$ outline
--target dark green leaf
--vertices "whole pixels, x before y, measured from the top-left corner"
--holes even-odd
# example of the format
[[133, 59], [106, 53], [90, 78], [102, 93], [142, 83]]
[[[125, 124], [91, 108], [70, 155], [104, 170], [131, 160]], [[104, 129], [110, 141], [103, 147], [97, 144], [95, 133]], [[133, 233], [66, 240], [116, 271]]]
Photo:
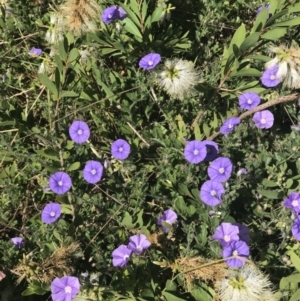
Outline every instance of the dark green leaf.
[[270, 30], [261, 36], [262, 39], [271, 40], [273, 41], [278, 39], [282, 37], [286, 34], [287, 30], [287, 28], [275, 28]]
[[57, 99], [58, 95], [58, 91], [55, 85], [46, 75], [42, 74], [39, 73], [38, 76], [43, 85], [52, 93], [55, 99]]

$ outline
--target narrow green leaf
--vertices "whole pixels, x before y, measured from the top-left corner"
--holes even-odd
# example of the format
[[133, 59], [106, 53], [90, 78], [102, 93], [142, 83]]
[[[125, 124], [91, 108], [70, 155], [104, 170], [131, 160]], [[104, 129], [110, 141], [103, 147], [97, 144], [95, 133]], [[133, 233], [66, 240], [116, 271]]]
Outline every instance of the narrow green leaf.
[[262, 184], [266, 187], [275, 187], [279, 186], [278, 183], [275, 182], [267, 179], [263, 179]]
[[285, 15], [288, 14], [288, 10], [286, 9], [282, 10], [279, 10], [279, 12], [275, 14], [270, 18], [269, 19], [266, 24], [266, 26], [269, 26], [275, 23], [273, 22], [278, 19], [279, 18], [280, 18]]
[[300, 3], [298, 3], [294, 5], [289, 7], [288, 10], [289, 13], [300, 12]]
[[279, 2], [278, 0], [270, 0], [269, 3], [269, 13], [272, 15], [274, 15], [275, 11], [276, 12]]
[[39, 73], [38, 76], [43, 85], [53, 94], [55, 99], [57, 99], [58, 95], [58, 91], [55, 85], [46, 75], [42, 74]]
[[63, 40], [59, 42], [58, 47], [58, 51], [59, 55], [63, 62], [66, 62], [68, 49], [68, 43], [67, 38], [63, 37], [65, 38]]
[[261, 36], [262, 39], [271, 40], [273, 41], [278, 39], [282, 37], [286, 34], [288, 28], [275, 28], [270, 30]]
[[78, 58], [79, 54], [79, 52], [77, 48], [73, 48], [70, 52], [68, 57], [68, 61], [69, 63], [76, 60]]
[[196, 140], [202, 140], [203, 136], [203, 134], [201, 134], [199, 125], [196, 123], [194, 126], [194, 135]]
[[267, 8], [263, 8], [257, 16], [252, 29], [251, 32], [251, 34], [255, 32], [260, 32], [264, 27], [268, 19], [268, 17], [269, 13]]
[[78, 97], [78, 94], [72, 91], [62, 91], [61, 96], [62, 97]]
[[69, 171], [71, 171], [78, 170], [80, 166], [80, 162], [76, 162], [72, 163], [72, 164], [68, 166], [66, 170]]
[[286, 21], [278, 23], [276, 23], [276, 26], [286, 26], [290, 27], [299, 25], [300, 23], [300, 17], [296, 17], [291, 19], [290, 19]]
[[144, 23], [147, 15], [148, 10], [148, 6], [147, 1], [143, 1], [142, 8], [142, 19]]
[[245, 24], [241, 24], [240, 26], [235, 32], [231, 40], [228, 50], [228, 55], [230, 55], [232, 54], [234, 49], [234, 44], [239, 50], [239, 48], [244, 41], [246, 36], [246, 29]]
[[289, 300], [290, 301], [299, 301], [300, 299], [300, 289], [298, 289]]
[[258, 70], [253, 68], [247, 68], [249, 69], [244, 69], [233, 73], [230, 75], [231, 77], [242, 76], [247, 76], [260, 77], [262, 73]]
[[255, 45], [259, 39], [259, 33], [255, 32], [255, 33], [249, 35], [243, 42], [240, 47], [240, 50], [243, 52], [247, 50], [251, 47]]
[[63, 72], [63, 63], [60, 57], [56, 54], [54, 56], [55, 63], [56, 61], [56, 65], [61, 75]]
[[140, 29], [141, 27], [140, 21], [137, 16], [138, 14], [139, 16], [139, 11], [137, 15], [128, 7], [128, 4], [127, 6], [122, 4], [119, 5], [125, 10], [129, 17], [129, 18], [127, 17], [124, 21], [125, 24], [129, 19], [132, 22], [134, 22], [136, 26], [137, 25]]
[[258, 189], [257, 192], [261, 195], [267, 197], [269, 199], [279, 199], [281, 197], [281, 193], [278, 192], [273, 190], [268, 190]]
[[185, 301], [185, 299], [180, 298], [176, 296], [175, 295], [165, 291], [163, 291], [162, 294], [166, 299], [168, 301]]
[[250, 55], [246, 57], [245, 56], [244, 60], [253, 59], [251, 60], [256, 60], [264, 62], [266, 62], [270, 61], [270, 57], [269, 56], [261, 55]]
[[136, 39], [141, 42], [142, 41], [142, 37], [141, 33], [137, 27], [132, 21], [132, 20], [128, 18], [127, 17], [124, 21], [125, 26], [124, 26], [127, 31], [132, 34], [139, 39]]
[[287, 252], [290, 257], [292, 263], [297, 270], [300, 271], [300, 258], [291, 250]]
[[151, 23], [154, 23], [159, 21], [161, 17], [162, 13], [164, 9], [164, 8], [160, 6], [161, 7], [157, 7], [154, 11], [151, 16]]
[[39, 155], [52, 160], [55, 161], [60, 162], [59, 156], [57, 151], [50, 149], [45, 149], [47, 150], [36, 150], [35, 152]]

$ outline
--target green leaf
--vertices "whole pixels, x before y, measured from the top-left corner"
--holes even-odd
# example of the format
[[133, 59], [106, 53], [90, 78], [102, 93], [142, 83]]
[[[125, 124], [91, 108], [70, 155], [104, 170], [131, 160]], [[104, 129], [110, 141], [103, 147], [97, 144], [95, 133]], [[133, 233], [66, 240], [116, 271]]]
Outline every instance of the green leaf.
[[300, 12], [300, 3], [298, 3], [294, 5], [289, 7], [288, 10], [289, 13]]
[[293, 274], [287, 277], [284, 278], [289, 282], [300, 283], [300, 273], [296, 274]]
[[151, 16], [151, 23], [154, 23], [159, 21], [161, 17], [162, 13], [164, 9], [164, 8], [160, 6], [161, 7], [157, 7], [154, 11]]
[[67, 58], [68, 46], [68, 42], [66, 37], [65, 36], [63, 40], [59, 42], [58, 47], [58, 51], [59, 55], [63, 62], [66, 62]]
[[187, 300], [178, 297], [173, 294], [169, 293], [170, 292], [163, 291], [162, 294], [166, 299], [168, 301], [185, 301]]
[[124, 21], [125, 25], [126, 26], [124, 26], [127, 31], [135, 36], [140, 43], [142, 41], [142, 37], [141, 33], [137, 27], [132, 21], [131, 19], [127, 18]]
[[129, 17], [130, 18], [126, 18], [126, 20], [129, 19], [135, 23], [139, 28], [141, 28], [141, 24], [140, 21], [137, 16], [139, 15], [139, 13], [138, 4], [134, 1], [131, 0], [131, 4], [130, 6], [134, 11], [135, 9], [136, 13], [129, 8], [128, 5], [119, 4], [125, 10]]
[[287, 30], [287, 28], [275, 28], [270, 30], [261, 36], [262, 39], [271, 40], [273, 41], [278, 39], [282, 37], [286, 34]]
[[123, 220], [122, 220], [121, 224], [129, 229], [133, 229], [134, 227], [133, 223], [132, 222], [132, 218], [128, 212], [125, 212]]
[[300, 258], [291, 250], [290, 250], [287, 252], [290, 257], [290, 259], [295, 268], [299, 271], [300, 271]]
[[240, 50], [243, 52], [247, 50], [251, 47], [255, 45], [259, 39], [260, 36], [259, 33], [255, 32], [255, 33], [250, 34], [243, 42], [240, 47]]
[[285, 290], [289, 288], [289, 283], [286, 278], [287, 277], [283, 277], [280, 282], [279, 285], [280, 290]]
[[246, 76], [261, 77], [262, 72], [258, 70], [253, 68], [247, 68], [249, 69], [245, 69], [235, 72], [234, 72], [230, 75], [231, 77], [242, 76]]
[[279, 12], [275, 14], [270, 18], [269, 19], [266, 24], [266, 26], [269, 26], [273, 24], [276, 19], [280, 18], [289, 12], [288, 11], [287, 9], [283, 9], [285, 10], [280, 10]]
[[255, 22], [254, 22], [252, 30], [251, 29], [251, 34], [255, 32], [260, 32], [264, 27], [268, 19], [268, 17], [269, 13], [267, 8], [263, 8], [260, 12], [256, 18]]
[[77, 48], [73, 48], [70, 52], [68, 57], [68, 61], [69, 63], [74, 61], [78, 58], [79, 54], [79, 52]]
[[186, 205], [183, 199], [184, 198], [178, 198], [175, 202], [175, 206], [178, 211], [182, 214], [185, 214], [186, 212]]
[[193, 197], [189, 190], [188, 189], [186, 185], [187, 184], [179, 183], [178, 186], [180, 193], [184, 195], [187, 195], [193, 199]]
[[61, 204], [61, 212], [65, 214], [73, 215], [72, 206], [69, 204]]
[[55, 161], [60, 162], [58, 151], [57, 153], [55, 150], [50, 149], [46, 149], [44, 150], [36, 150], [35, 152], [39, 155], [52, 160]]
[[58, 97], [58, 91], [55, 85], [46, 75], [39, 73], [38, 76], [43, 85], [53, 94], [55, 99], [59, 98]]
[[71, 171], [78, 170], [80, 166], [80, 162], [76, 162], [72, 163], [72, 164], [68, 166], [66, 170], [69, 171]]
[[258, 189], [257, 192], [263, 196], [267, 197], [269, 199], [280, 199], [282, 194], [282, 191], [281, 193], [273, 190], [268, 190]]
[[147, 14], [148, 10], [148, 6], [147, 1], [143, 1], [142, 8], [142, 19], [145, 23], [145, 21]]
[[199, 125], [196, 123], [194, 126], [194, 131], [195, 139], [198, 140], [202, 140], [202, 139], [204, 135], [202, 134], [201, 134]]
[[262, 182], [262, 184], [266, 187], [275, 187], [279, 186], [276, 182], [266, 179], [265, 178]]
[[61, 95], [62, 99], [64, 97], [78, 97], [78, 94], [72, 91], [62, 91]]
[[240, 26], [235, 32], [231, 40], [228, 50], [228, 54], [229, 56], [233, 53], [234, 49], [235, 48], [239, 49], [239, 48], [244, 41], [246, 36], [246, 28], [244, 24], [241, 24]]
[[56, 54], [54, 56], [55, 63], [56, 61], [56, 65], [61, 75], [63, 72], [63, 63], [60, 57]]
[[279, 3], [278, 4], [278, 0], [270, 0], [269, 3], [269, 13], [272, 15], [274, 15], [275, 11], [276, 11]]
[[296, 301], [300, 300], [300, 289], [298, 289], [292, 296], [289, 300], [290, 301]]
[[288, 189], [293, 185], [294, 182], [291, 178], [287, 180], [286, 183], [285, 187]]
[[286, 26], [290, 27], [292, 26], [296, 26], [300, 24], [300, 17], [297, 17], [290, 19], [286, 21], [278, 23], [276, 23], [276, 26]]
[[259, 61], [266, 62], [270, 61], [270, 57], [269, 56], [261, 55], [250, 55], [246, 57], [245, 56], [244, 60], [251, 59]]

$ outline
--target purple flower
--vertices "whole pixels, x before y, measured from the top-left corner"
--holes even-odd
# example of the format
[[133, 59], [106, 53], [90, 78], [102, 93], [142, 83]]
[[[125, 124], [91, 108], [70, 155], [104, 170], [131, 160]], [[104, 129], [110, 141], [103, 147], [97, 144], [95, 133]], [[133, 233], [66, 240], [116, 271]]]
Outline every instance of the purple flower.
[[218, 144], [213, 141], [208, 140], [204, 140], [200, 142], [205, 145], [207, 153], [207, 154], [203, 161], [210, 161], [214, 160], [217, 156], [219, 150], [218, 148]]
[[260, 99], [259, 95], [253, 92], [247, 92], [240, 95], [239, 100], [239, 104], [241, 108], [241, 109], [250, 110], [254, 108], [260, 104]]
[[[233, 241], [227, 246], [223, 249], [222, 254], [222, 255], [224, 259], [232, 256], [236, 256], [248, 258], [250, 253], [250, 251], [248, 245], [243, 241]], [[237, 268], [242, 267], [246, 262], [247, 261], [237, 258], [234, 258], [226, 260], [226, 264], [230, 267]]]
[[220, 157], [211, 162], [211, 163], [208, 168], [208, 175], [212, 181], [221, 182], [225, 182], [230, 177], [232, 170], [232, 164], [229, 158], [225, 157]]
[[72, 185], [72, 181], [70, 177], [67, 173], [63, 172], [56, 172], [50, 177], [49, 182], [50, 189], [55, 193], [58, 194], [63, 194], [67, 192], [71, 187]]
[[207, 151], [206, 144], [203, 143], [203, 142], [196, 140], [194, 140], [187, 143], [184, 150], [184, 156], [187, 161], [191, 163], [195, 164], [199, 163], [205, 159], [207, 155]]
[[87, 124], [83, 121], [77, 120], [76, 122], [75, 120], [69, 128], [69, 134], [72, 140], [76, 143], [81, 144], [85, 142], [89, 139], [90, 135], [90, 130]]
[[277, 74], [279, 66], [277, 65], [275, 65], [265, 70], [262, 75], [261, 80], [264, 86], [265, 85], [267, 87], [273, 87], [277, 86], [280, 82], [281, 81], [280, 78], [277, 77]]
[[40, 56], [42, 52], [42, 50], [38, 48], [36, 48], [34, 47], [30, 49], [29, 54], [32, 56]]
[[237, 173], [237, 175], [238, 177], [242, 175], [243, 174], [247, 174], [247, 170], [245, 168], [241, 168]]
[[151, 244], [147, 239], [145, 235], [141, 234], [137, 235], [135, 235], [130, 237], [130, 241], [128, 245], [128, 249], [132, 250], [133, 252], [137, 254], [141, 254], [143, 251], [144, 250], [148, 248]]
[[61, 205], [57, 203], [48, 203], [44, 208], [42, 212], [42, 221], [47, 224], [50, 224], [54, 222], [60, 217], [61, 213]]
[[65, 276], [61, 278], [56, 277], [52, 282], [51, 285], [51, 291], [52, 295], [51, 296], [53, 301], [71, 301], [78, 293], [80, 289], [80, 285], [79, 281], [77, 277], [69, 276]]
[[291, 229], [292, 233], [295, 239], [296, 238], [299, 242], [300, 240], [300, 217], [298, 216], [294, 221], [293, 225]]
[[262, 110], [264, 111], [256, 112], [253, 116], [253, 120], [256, 126], [261, 129], [268, 129], [272, 127], [274, 122], [274, 117], [272, 113], [268, 110]]
[[226, 135], [233, 131], [235, 127], [239, 124], [240, 124], [240, 119], [237, 117], [232, 117], [225, 120], [225, 121], [222, 125], [220, 129], [220, 132], [225, 135]]
[[239, 223], [232, 223], [232, 225], [237, 226], [239, 229], [239, 239], [243, 241], [248, 245], [249, 245], [250, 241], [250, 232], [247, 226], [244, 225]]
[[124, 160], [129, 156], [130, 152], [130, 146], [127, 141], [123, 140], [124, 139], [119, 139], [115, 141], [114, 141], [111, 146], [111, 153], [113, 157], [120, 160]]
[[83, 171], [83, 176], [85, 180], [89, 183], [94, 184], [100, 181], [102, 176], [103, 171], [103, 167], [101, 163], [97, 161], [91, 160], [86, 163], [86, 164]]
[[19, 250], [20, 249], [24, 246], [24, 243], [23, 238], [19, 237], [15, 237], [11, 239], [12, 243], [15, 245], [15, 249]]
[[122, 20], [126, 18], [127, 16], [127, 14], [124, 9], [119, 6], [112, 6], [105, 9], [102, 14], [102, 21], [107, 24], [108, 24], [116, 20]]
[[139, 67], [148, 70], [150, 70], [156, 67], [157, 64], [161, 61], [161, 57], [160, 54], [156, 53], [150, 53], [146, 55], [139, 61]]
[[300, 194], [295, 192], [291, 192], [285, 200], [283, 204], [286, 207], [292, 210], [297, 213], [300, 213]]
[[124, 267], [127, 263], [132, 252], [126, 245], [120, 245], [119, 247], [112, 252], [113, 262], [113, 266], [116, 267]]
[[164, 212], [162, 216], [158, 218], [158, 220], [157, 224], [163, 228], [161, 229], [165, 232], [167, 232], [169, 231], [169, 227], [166, 227], [162, 224], [165, 223], [166, 223], [170, 225], [170, 226], [174, 223], [176, 223], [177, 219], [177, 215], [173, 210], [169, 209], [165, 211]]
[[[262, 9], [267, 8], [268, 12], [270, 11], [270, 5], [269, 4], [265, 4], [261, 6], [257, 9], [256, 14], [257, 17], [258, 15], [261, 11]], [[269, 13], [268, 16], [267, 18], [269, 18]]]
[[221, 203], [222, 201], [222, 194], [225, 193], [225, 190], [221, 183], [209, 180], [205, 182], [204, 182], [200, 190], [200, 199], [207, 205], [211, 206], [215, 206]]
[[212, 237], [220, 242], [220, 244], [224, 247], [228, 246], [230, 242], [237, 241], [239, 240], [239, 230], [238, 226], [234, 225], [230, 223], [223, 222], [216, 228], [215, 232]]

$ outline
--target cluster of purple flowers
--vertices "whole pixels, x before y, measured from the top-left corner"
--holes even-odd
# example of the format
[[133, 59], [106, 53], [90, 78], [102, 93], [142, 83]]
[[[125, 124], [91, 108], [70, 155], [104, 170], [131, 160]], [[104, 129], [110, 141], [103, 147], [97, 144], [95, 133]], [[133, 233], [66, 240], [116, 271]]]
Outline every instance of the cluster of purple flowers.
[[291, 209], [293, 213], [297, 216], [294, 220], [294, 222], [291, 229], [293, 235], [299, 242], [300, 240], [300, 219], [299, 215], [300, 211], [300, 193], [294, 192], [293, 192], [288, 195], [288, 197], [284, 200], [283, 204], [285, 207]]
[[103, 22], [107, 24], [111, 23], [116, 20], [124, 20], [127, 16], [127, 14], [123, 8], [115, 5], [107, 8], [104, 10], [101, 17]]
[[223, 222], [216, 228], [215, 232], [212, 237], [216, 240], [218, 240], [223, 248], [222, 253], [221, 251], [223, 259], [230, 258], [225, 262], [229, 267], [238, 268], [244, 265], [246, 261], [241, 258], [248, 258], [250, 253], [248, 244], [250, 243], [250, 234], [249, 229], [245, 226], [241, 224], [237, 223], [229, 223]]

